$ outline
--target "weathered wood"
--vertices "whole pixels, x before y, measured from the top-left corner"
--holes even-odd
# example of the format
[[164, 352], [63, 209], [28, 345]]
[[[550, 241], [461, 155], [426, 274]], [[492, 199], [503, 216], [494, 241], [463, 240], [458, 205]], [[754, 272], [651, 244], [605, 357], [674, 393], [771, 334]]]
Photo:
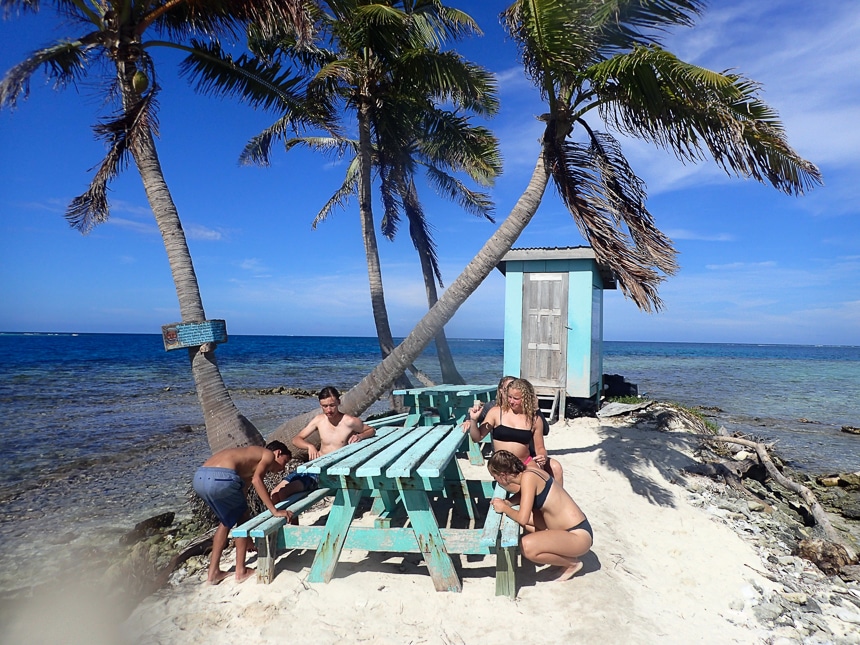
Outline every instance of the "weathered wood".
[[339, 489], [336, 493], [334, 502], [325, 527], [325, 535], [318, 547], [308, 578], [309, 582], [329, 582], [333, 574], [340, 556], [350, 525], [355, 515], [357, 504], [362, 495], [362, 490]]
[[806, 487], [784, 476], [776, 467], [772, 461], [765, 446], [760, 443], [749, 440], [734, 437], [716, 436], [709, 436], [709, 440], [733, 443], [753, 448], [772, 478], [785, 488], [799, 494], [809, 507], [812, 515], [816, 522], [820, 525], [828, 540], [844, 548], [851, 559], [856, 561], [856, 554], [849, 544], [843, 541], [832, 525], [825, 512], [818, 502], [813, 492]]
[[461, 583], [446, 549], [426, 494], [422, 492], [403, 489], [401, 494], [408, 516], [435, 587], [437, 591], [461, 591]]
[[[235, 538], [251, 538], [255, 540], [255, 546], [257, 550], [257, 584], [270, 584], [274, 577], [274, 566], [278, 551], [278, 534], [286, 524], [286, 518], [272, 516], [270, 511], [267, 510], [232, 530], [231, 535]], [[295, 494], [275, 505], [280, 510], [289, 510], [296, 516], [325, 497], [332, 494], [328, 488], [313, 491], [309, 493], [301, 492]]]
[[[426, 457], [439, 446], [440, 441], [446, 434], [449, 428], [445, 426], [434, 426], [423, 436], [403, 450], [400, 454], [385, 470], [385, 477], [394, 479], [410, 477], [419, 464], [423, 464]], [[437, 470], [434, 474], [430, 472], [430, 476], [441, 476]]]
[[[278, 524], [282, 525], [286, 522], [285, 518], [273, 518], [270, 511], [266, 510], [231, 530], [231, 537], [235, 538], [250, 537], [261, 537], [273, 533]], [[297, 515], [319, 501], [324, 497], [332, 495], [331, 489], [321, 488], [309, 493], [299, 492], [280, 502], [275, 505], [279, 510], [289, 510]], [[270, 523], [273, 528], [266, 528]]]
[[466, 437], [459, 428], [451, 426], [444, 426], [445, 430], [445, 435], [436, 448], [416, 469], [416, 473], [422, 477], [439, 477], [463, 444]]

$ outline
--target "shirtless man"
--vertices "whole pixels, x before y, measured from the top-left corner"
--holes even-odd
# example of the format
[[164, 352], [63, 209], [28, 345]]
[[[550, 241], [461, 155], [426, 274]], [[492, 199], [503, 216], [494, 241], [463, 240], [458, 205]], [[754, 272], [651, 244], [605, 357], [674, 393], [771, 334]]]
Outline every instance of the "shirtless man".
[[[253, 485], [259, 497], [274, 516], [292, 520], [292, 512], [276, 509], [264, 482], [265, 473], [281, 473], [292, 456], [289, 450], [281, 441], [273, 441], [264, 448], [259, 446], [225, 449], [214, 454], [196, 472], [193, 484], [194, 490], [209, 506], [219, 519], [219, 525], [213, 537], [213, 543], [207, 580], [209, 584], [217, 584], [229, 576], [229, 572], [220, 570], [220, 559], [227, 542], [230, 529], [248, 517], [248, 511], [246, 497], [249, 487]], [[250, 538], [236, 538], [236, 581], [243, 582], [255, 572], [244, 565]]]
[[[376, 429], [365, 424], [358, 418], [339, 411], [340, 394], [336, 388], [329, 386], [322, 389], [318, 395], [322, 412], [316, 416], [291, 440], [295, 447], [307, 451], [311, 460], [334, 451], [347, 445], [374, 436]], [[272, 496], [276, 503], [285, 499], [298, 492], [315, 490], [318, 486], [318, 476], [313, 474], [292, 472], [288, 475], [283, 482], [273, 489]], [[320, 439], [320, 449], [306, 440], [314, 431], [318, 432]]]

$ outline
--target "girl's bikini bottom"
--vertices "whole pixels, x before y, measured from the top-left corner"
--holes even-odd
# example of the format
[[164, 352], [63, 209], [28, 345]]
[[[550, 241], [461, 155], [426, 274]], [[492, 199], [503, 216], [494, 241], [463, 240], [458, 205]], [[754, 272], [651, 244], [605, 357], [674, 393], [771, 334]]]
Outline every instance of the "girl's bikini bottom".
[[587, 518], [575, 526], [568, 529], [567, 528], [567, 532], [576, 531], [574, 530], [582, 529], [586, 531], [590, 535], [593, 541], [593, 530]]

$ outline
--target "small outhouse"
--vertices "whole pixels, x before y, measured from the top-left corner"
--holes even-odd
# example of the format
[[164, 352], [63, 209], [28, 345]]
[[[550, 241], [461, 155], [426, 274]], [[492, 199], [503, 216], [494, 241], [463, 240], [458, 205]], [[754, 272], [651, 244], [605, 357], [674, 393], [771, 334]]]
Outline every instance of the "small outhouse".
[[567, 397], [598, 400], [602, 388], [603, 290], [616, 288], [615, 276], [609, 268], [597, 262], [592, 247], [534, 248], [511, 249], [497, 266], [505, 276], [504, 373], [527, 379], [534, 385], [543, 408], [553, 420], [563, 416]]

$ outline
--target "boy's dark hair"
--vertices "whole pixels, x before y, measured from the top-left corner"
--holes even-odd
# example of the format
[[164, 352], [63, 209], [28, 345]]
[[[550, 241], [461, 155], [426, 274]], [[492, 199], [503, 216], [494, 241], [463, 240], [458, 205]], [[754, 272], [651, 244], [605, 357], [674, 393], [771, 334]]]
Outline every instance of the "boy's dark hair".
[[333, 398], [340, 400], [340, 394], [338, 390], [333, 386], [326, 386], [319, 392], [318, 397], [320, 401], [327, 398]]
[[279, 450], [283, 454], [285, 454], [292, 458], [292, 453], [285, 444], [280, 441], [276, 440], [269, 443], [265, 446], [268, 450], [272, 451]]

